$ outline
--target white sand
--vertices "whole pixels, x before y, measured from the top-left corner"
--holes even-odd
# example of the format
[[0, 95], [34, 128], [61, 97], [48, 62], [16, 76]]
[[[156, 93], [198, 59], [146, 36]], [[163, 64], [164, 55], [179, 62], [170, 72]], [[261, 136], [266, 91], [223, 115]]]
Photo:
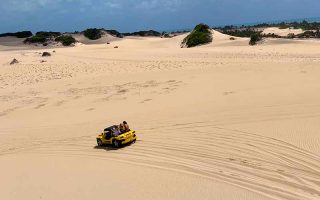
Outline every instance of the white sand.
[[301, 29], [297, 29], [291, 28], [281, 29], [277, 27], [269, 27], [271, 28], [267, 28], [263, 30], [263, 34], [273, 34], [284, 37], [289, 36], [287, 35], [292, 34], [296, 35], [304, 33], [305, 32]]
[[[228, 36], [214, 32], [214, 43], [197, 48], [181, 49], [180, 42], [184, 36], [166, 39], [156, 38], [127, 38], [107, 44], [78, 45], [72, 48], [60, 48], [47, 59], [38, 54], [45, 50], [33, 49], [24, 50], [0, 45], [0, 199], [22, 199], [26, 200], [43, 199], [97, 199], [101, 198], [132, 199], [151, 199], [270, 200], [320, 200], [320, 114], [320, 95], [319, 91], [320, 63], [319, 41], [310, 41], [287, 43], [268, 43], [254, 47], [247, 45], [248, 39], [238, 39], [231, 41]], [[95, 137], [102, 129], [126, 119], [132, 128], [136, 130], [139, 138], [136, 144], [117, 150], [96, 148]], [[14, 57], [21, 62], [16, 65], [8, 65]], [[114, 49], [113, 45], [118, 45], [120, 49]]]
[[122, 39], [113, 36], [109, 34], [104, 31], [101, 32], [103, 33], [101, 38], [97, 40], [91, 40], [87, 38], [82, 34], [81, 33], [75, 34], [69, 34], [72, 35], [79, 43], [88, 45], [91, 44], [105, 44], [110, 43], [111, 45], [111, 42], [120, 40]]

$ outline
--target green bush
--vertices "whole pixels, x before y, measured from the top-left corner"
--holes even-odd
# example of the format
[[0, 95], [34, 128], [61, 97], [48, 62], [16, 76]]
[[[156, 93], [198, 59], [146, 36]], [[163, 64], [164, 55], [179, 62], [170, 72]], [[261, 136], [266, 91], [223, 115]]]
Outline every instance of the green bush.
[[17, 38], [24, 38], [31, 37], [33, 35], [31, 31], [23, 31], [19, 32], [16, 32], [15, 35]]
[[48, 38], [54, 38], [59, 36], [62, 35], [60, 32], [48, 32], [40, 31], [42, 32], [38, 32], [37, 31], [36, 36]]
[[297, 38], [320, 38], [320, 31], [318, 30], [314, 31], [306, 31], [303, 33], [296, 35]]
[[163, 32], [162, 35], [163, 38], [171, 38], [171, 35], [168, 33]]
[[115, 37], [122, 38], [123, 38], [123, 35], [119, 32], [116, 30], [105, 30], [107, 33]]
[[33, 35], [31, 31], [20, 31], [22, 32], [10, 33], [6, 33], [0, 34], [0, 37], [5, 37], [10, 36], [20, 38], [25, 38], [29, 37]]
[[284, 22], [281, 22], [279, 25], [279, 29], [285, 29], [290, 28], [290, 25]]
[[58, 37], [55, 39], [55, 41], [60, 42], [65, 46], [70, 46], [72, 44], [76, 43], [75, 37], [74, 39], [71, 35], [63, 35]]
[[102, 31], [100, 29], [92, 28], [90, 29], [88, 29], [83, 32], [85, 37], [86, 37], [91, 40], [96, 40], [101, 38], [102, 36]]
[[43, 52], [42, 55], [42, 57], [47, 57], [51, 56], [51, 53], [47, 52]]
[[274, 33], [269, 33], [267, 34], [262, 34], [261, 37], [272, 38], [280, 38], [282, 37]]
[[47, 42], [48, 41], [52, 40], [57, 37], [61, 35], [61, 33], [59, 32], [46, 32], [40, 31], [42, 32], [38, 32], [33, 36], [31, 37], [26, 39], [24, 42], [27, 43], [39, 43], [43, 44]]
[[251, 35], [259, 33], [261, 33], [261, 31], [257, 31], [253, 29], [247, 28], [249, 29], [235, 29], [225, 30], [221, 30], [222, 33], [225, 34], [237, 37], [251, 37]]
[[203, 24], [198, 24], [194, 29], [183, 41], [183, 45], [184, 45], [188, 48], [197, 46], [205, 44], [212, 42], [212, 36], [209, 25]]
[[123, 33], [124, 36], [134, 36], [147, 37], [152, 36], [156, 37], [160, 37], [161, 35], [161, 33], [153, 30], [148, 30], [150, 31], [141, 31], [130, 33]]
[[24, 43], [45, 43], [47, 40], [47, 38], [43, 36], [36, 35], [31, 37], [26, 39], [25, 39]]
[[286, 38], [291, 39], [295, 38], [295, 34], [293, 33], [291, 33], [286, 36], [288, 37]]
[[262, 39], [262, 35], [261, 37], [260, 33], [256, 33], [256, 34], [251, 35], [249, 44], [252, 45], [256, 45], [258, 41], [261, 41]]

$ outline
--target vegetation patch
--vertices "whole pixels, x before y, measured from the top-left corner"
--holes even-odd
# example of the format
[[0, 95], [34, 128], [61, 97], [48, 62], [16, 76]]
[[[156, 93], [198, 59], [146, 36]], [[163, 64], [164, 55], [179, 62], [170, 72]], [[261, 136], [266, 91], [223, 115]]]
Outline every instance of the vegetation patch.
[[148, 30], [150, 31], [141, 31], [130, 33], [125, 33], [122, 35], [127, 36], [139, 36], [143, 37], [150, 36], [160, 37], [161, 35], [161, 33], [153, 30]]
[[48, 39], [42, 36], [40, 36], [34, 35], [36, 36], [33, 36], [29, 38], [25, 39], [24, 43], [45, 43], [47, 40]]
[[281, 29], [291, 28], [295, 29], [310, 30], [316, 30], [320, 29], [320, 22], [309, 22], [305, 20], [301, 21], [289, 22], [271, 23], [264, 23], [253, 25], [249, 25], [235, 26], [231, 25], [222, 27], [217, 27], [214, 29], [221, 30], [221, 32], [228, 30], [235, 30], [254, 29], [264, 28], [273, 27], [277, 27]]
[[162, 32], [161, 37], [162, 38], [172, 38], [176, 36], [176, 34], [174, 34], [166, 32]]
[[116, 30], [105, 30], [107, 33], [115, 37], [122, 38], [123, 38], [123, 35], [119, 32]]
[[205, 24], [198, 24], [194, 29], [183, 41], [182, 43], [182, 47], [184, 47], [184, 46], [188, 48], [197, 46], [210, 43], [211, 41], [212, 43], [212, 34], [209, 26]]
[[52, 41], [57, 37], [61, 35], [61, 33], [59, 32], [45, 32], [41, 31], [43, 32], [38, 32], [33, 36], [28, 38], [23, 42], [28, 43], [37, 43], [44, 44], [44, 46], [48, 45], [47, 43], [48, 41]]
[[41, 32], [38, 32], [37, 31], [36, 36], [48, 38], [54, 38], [59, 36], [62, 35], [60, 32], [49, 32], [39, 31]]
[[62, 35], [58, 37], [54, 40], [57, 42], [61, 42], [64, 46], [69, 46], [75, 43], [76, 43], [75, 37], [74, 39], [71, 35]]
[[306, 31], [303, 33], [296, 35], [294, 35], [294, 38], [320, 38], [320, 31], [319, 29], [315, 31]]
[[256, 33], [256, 34], [251, 35], [249, 44], [252, 45], [256, 45], [257, 43], [258, 42], [262, 40], [262, 37], [260, 33]]
[[[240, 26], [232, 26], [216, 27], [215, 29], [225, 34], [238, 37], [249, 37], [253, 36], [253, 44], [255, 39], [257, 36], [255, 35], [261, 35], [257, 38], [282, 38], [288, 39], [301, 38], [299, 39], [308, 38], [320, 38], [320, 22], [309, 22], [305, 20], [304, 21], [298, 22], [291, 22], [269, 23], [265, 23], [247, 26], [244, 25]], [[289, 34], [286, 36], [280, 36], [273, 33], [266, 34], [262, 34], [262, 29], [267, 28], [269, 27], [277, 27], [280, 29], [288, 29], [286, 28], [295, 29], [301, 29], [305, 31], [304, 33], [298, 34], [297, 35], [293, 34]]]
[[96, 40], [101, 38], [102, 37], [102, 33], [101, 29], [91, 28], [89, 29], [87, 29], [83, 32], [85, 37], [86, 37], [91, 40]]
[[18, 64], [19, 62], [15, 57], [10, 63], [10, 65]]
[[251, 35], [257, 34], [261, 33], [261, 31], [257, 31], [253, 29], [232, 29], [230, 30], [224, 30], [220, 31], [224, 34], [225, 34], [237, 37], [251, 37]]
[[31, 37], [33, 35], [31, 31], [23, 31], [19, 32], [11, 33], [6, 33], [0, 34], [0, 37], [5, 37], [10, 36], [20, 38], [24, 38]]
[[52, 55], [48, 52], [43, 52], [42, 55], [42, 57], [48, 57]]

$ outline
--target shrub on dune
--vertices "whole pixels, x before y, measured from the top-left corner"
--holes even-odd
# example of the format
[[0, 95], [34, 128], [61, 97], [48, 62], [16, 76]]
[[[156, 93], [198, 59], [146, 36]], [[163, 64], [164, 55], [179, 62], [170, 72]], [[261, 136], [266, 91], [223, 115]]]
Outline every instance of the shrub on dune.
[[48, 57], [52, 55], [48, 52], [43, 52], [42, 55], [42, 57]]
[[105, 30], [107, 33], [115, 37], [122, 38], [123, 38], [123, 35], [119, 32], [116, 30]]
[[258, 42], [262, 40], [262, 37], [260, 33], [256, 33], [256, 34], [251, 35], [249, 44], [252, 45], [256, 45], [257, 43]]
[[296, 35], [297, 38], [320, 38], [320, 33], [319, 29], [315, 31], [306, 31], [303, 33]]
[[148, 37], [160, 37], [161, 35], [161, 33], [157, 31], [151, 30], [147, 30], [149, 31], [141, 31], [130, 33], [123, 33], [124, 36], [133, 36]]
[[75, 37], [74, 39], [71, 35], [63, 35], [58, 37], [54, 40], [57, 42], [61, 42], [64, 46], [69, 46], [75, 43], [76, 43]]
[[183, 41], [182, 44], [182, 46], [186, 46], [188, 48], [197, 46], [205, 44], [212, 42], [212, 34], [209, 26], [205, 24], [198, 24], [194, 29]]
[[31, 37], [26, 39], [24, 42], [27, 43], [38, 43], [45, 44], [46, 42], [51, 40], [51, 41], [55, 38], [61, 35], [61, 33], [59, 32], [46, 32], [40, 31], [42, 32], [38, 32], [33, 36]]
[[42, 36], [38, 36], [36, 35], [34, 36], [33, 36], [29, 38], [28, 38], [23, 42], [28, 43], [45, 43], [47, 40], [47, 38]]
[[164, 31], [161, 35], [162, 38], [171, 38], [172, 37], [169, 33], [165, 32]]
[[254, 29], [238, 29], [240, 30], [236, 29], [223, 29], [220, 31], [224, 34], [236, 37], [249, 37], [254, 34], [261, 33], [261, 31], [258, 31]]
[[48, 38], [54, 38], [59, 36], [62, 35], [60, 32], [49, 32], [39, 31], [41, 32], [38, 32], [37, 31], [36, 36]]
[[15, 57], [10, 63], [10, 65], [13, 65], [19, 63], [19, 62]]
[[10, 36], [20, 38], [24, 38], [31, 37], [33, 35], [31, 31], [23, 31], [19, 32], [11, 33], [6, 33], [0, 34], [0, 37], [5, 37]]
[[33, 35], [31, 31], [23, 31], [19, 32], [16, 32], [15, 34], [17, 38], [24, 38], [31, 37]]
[[102, 31], [100, 29], [92, 28], [90, 29], [88, 29], [83, 32], [85, 37], [86, 37], [91, 40], [96, 40], [101, 38], [102, 36]]

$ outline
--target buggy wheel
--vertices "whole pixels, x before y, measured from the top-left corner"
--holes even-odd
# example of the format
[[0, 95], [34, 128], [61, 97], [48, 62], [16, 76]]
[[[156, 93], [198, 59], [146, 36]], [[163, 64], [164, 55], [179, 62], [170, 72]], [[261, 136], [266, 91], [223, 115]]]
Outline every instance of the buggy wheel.
[[113, 143], [113, 147], [118, 148], [121, 146], [121, 141], [115, 140], [113, 140], [112, 145]]
[[99, 139], [97, 139], [97, 144], [99, 147], [103, 146], [103, 144], [101, 140]]

